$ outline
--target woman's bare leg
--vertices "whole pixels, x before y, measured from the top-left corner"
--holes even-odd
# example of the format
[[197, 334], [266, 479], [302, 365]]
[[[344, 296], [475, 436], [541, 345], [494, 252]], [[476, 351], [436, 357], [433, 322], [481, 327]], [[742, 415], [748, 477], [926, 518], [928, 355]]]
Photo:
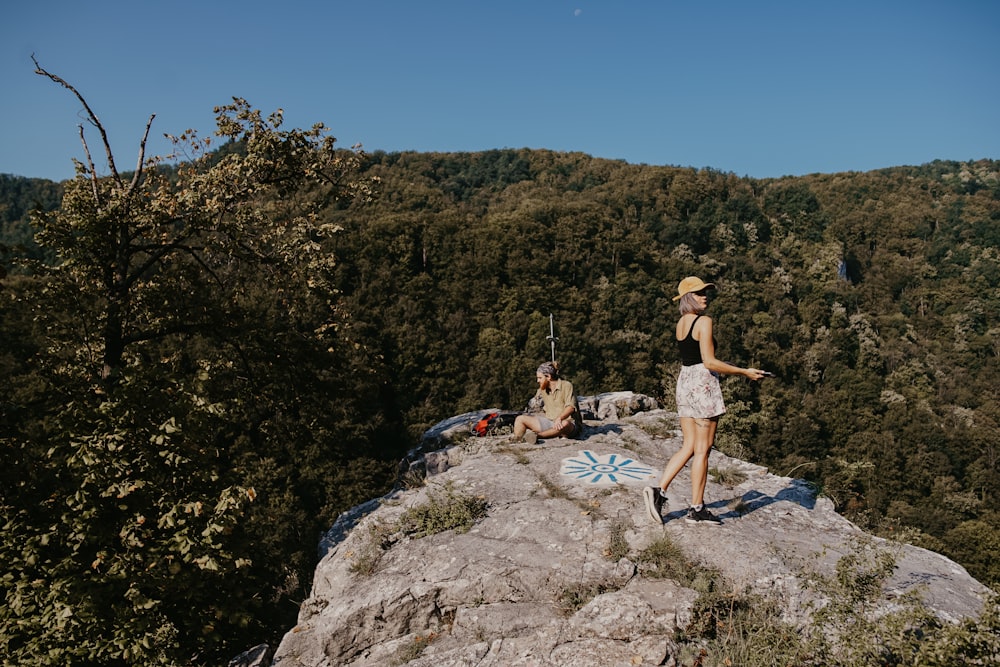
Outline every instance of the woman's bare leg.
[[708, 461], [711, 448], [713, 446], [718, 422], [717, 419], [695, 419], [695, 427], [693, 454], [691, 469], [692, 496], [691, 501], [693, 506], [703, 505], [704, 493], [707, 483]]
[[665, 492], [675, 477], [691, 458], [695, 450], [696, 428], [694, 418], [681, 417], [680, 421], [683, 438], [681, 449], [676, 452], [667, 463], [660, 481], [660, 489]]

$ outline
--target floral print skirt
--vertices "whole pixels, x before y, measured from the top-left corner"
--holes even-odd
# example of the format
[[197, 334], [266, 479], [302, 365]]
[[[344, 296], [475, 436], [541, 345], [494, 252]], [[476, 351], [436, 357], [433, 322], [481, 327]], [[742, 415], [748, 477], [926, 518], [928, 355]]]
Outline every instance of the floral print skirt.
[[677, 412], [680, 417], [707, 418], [718, 417], [726, 412], [720, 385], [718, 375], [710, 371], [702, 364], [683, 366], [677, 380], [676, 392]]

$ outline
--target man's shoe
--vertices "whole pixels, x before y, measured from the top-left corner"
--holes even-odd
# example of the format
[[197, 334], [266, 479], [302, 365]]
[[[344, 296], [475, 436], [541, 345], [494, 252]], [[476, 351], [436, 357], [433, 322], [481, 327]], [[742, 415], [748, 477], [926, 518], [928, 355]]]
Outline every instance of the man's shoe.
[[700, 510], [696, 510], [693, 508], [689, 509], [688, 513], [685, 519], [687, 523], [696, 524], [718, 525], [722, 523], [722, 521], [705, 508], [703, 506]]
[[531, 445], [535, 445], [537, 443], [538, 437], [536, 432], [532, 430], [527, 430], [524, 436], [524, 440], [527, 444]]
[[651, 519], [655, 521], [659, 524], [663, 524], [662, 517], [662, 510], [665, 500], [661, 494], [659, 487], [644, 487], [643, 494], [646, 510]]

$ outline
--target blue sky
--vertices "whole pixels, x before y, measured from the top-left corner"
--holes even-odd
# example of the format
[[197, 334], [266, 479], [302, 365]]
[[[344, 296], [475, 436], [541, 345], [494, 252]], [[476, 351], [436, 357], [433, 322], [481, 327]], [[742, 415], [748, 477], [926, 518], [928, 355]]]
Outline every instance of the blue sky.
[[[84, 157], [78, 136], [80, 105], [70, 93], [34, 73], [30, 56], [77, 87], [108, 129], [119, 168], [133, 169], [145, 123], [155, 113], [148, 154], [170, 150], [162, 135], [192, 128], [207, 136], [215, 129], [212, 108], [239, 96], [266, 112], [284, 108], [287, 128], [326, 123], [342, 147], [361, 143], [366, 150], [468, 151], [522, 147], [572, 151], [639, 164], [709, 167], [741, 176], [766, 177], [867, 170], [942, 160], [1000, 159], [1000, 2], [989, 0], [838, 0], [529, 0], [330, 0], [273, 2], [217, 0], [26, 0], [5, 3], [0, 15], [0, 173], [60, 180], [73, 176], [72, 159]], [[93, 152], [99, 148], [97, 132], [87, 130]]]

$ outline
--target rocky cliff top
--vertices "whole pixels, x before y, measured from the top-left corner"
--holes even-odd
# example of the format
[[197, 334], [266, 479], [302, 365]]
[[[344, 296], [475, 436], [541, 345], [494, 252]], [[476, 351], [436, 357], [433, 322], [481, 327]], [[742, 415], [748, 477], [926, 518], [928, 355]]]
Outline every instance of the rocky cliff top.
[[[654, 576], [640, 554], [666, 537], [684, 553], [684, 563], [719, 573], [730, 587], [778, 596], [786, 620], [794, 624], [807, 616], [817, 593], [804, 584], [810, 573], [831, 573], [842, 556], [857, 552], [859, 543], [882, 545], [896, 554], [896, 568], [884, 590], [886, 606], [911, 590], [941, 619], [952, 621], [977, 616], [988, 591], [961, 567], [937, 553], [872, 538], [835, 512], [829, 499], [817, 498], [803, 481], [771, 474], [766, 469], [712, 451], [706, 504], [724, 520], [721, 526], [690, 525], [683, 521], [690, 491], [689, 467], [673, 482], [662, 526], [654, 524], [642, 505], [641, 488], [655, 483], [666, 461], [681, 446], [677, 417], [641, 395], [620, 392], [583, 400], [587, 428], [580, 440], [554, 439], [533, 446], [509, 443], [510, 436], [469, 437], [469, 425], [487, 411], [455, 417], [429, 431], [425, 440], [441, 448], [412, 458], [405, 478], [412, 484], [345, 513], [324, 539], [311, 595], [302, 605], [297, 626], [287, 633], [272, 660], [279, 667], [348, 665], [475, 666], [638, 665], [671, 664], [674, 632], [690, 623], [699, 584]], [[471, 519], [458, 529], [433, 530], [464, 513]]]

